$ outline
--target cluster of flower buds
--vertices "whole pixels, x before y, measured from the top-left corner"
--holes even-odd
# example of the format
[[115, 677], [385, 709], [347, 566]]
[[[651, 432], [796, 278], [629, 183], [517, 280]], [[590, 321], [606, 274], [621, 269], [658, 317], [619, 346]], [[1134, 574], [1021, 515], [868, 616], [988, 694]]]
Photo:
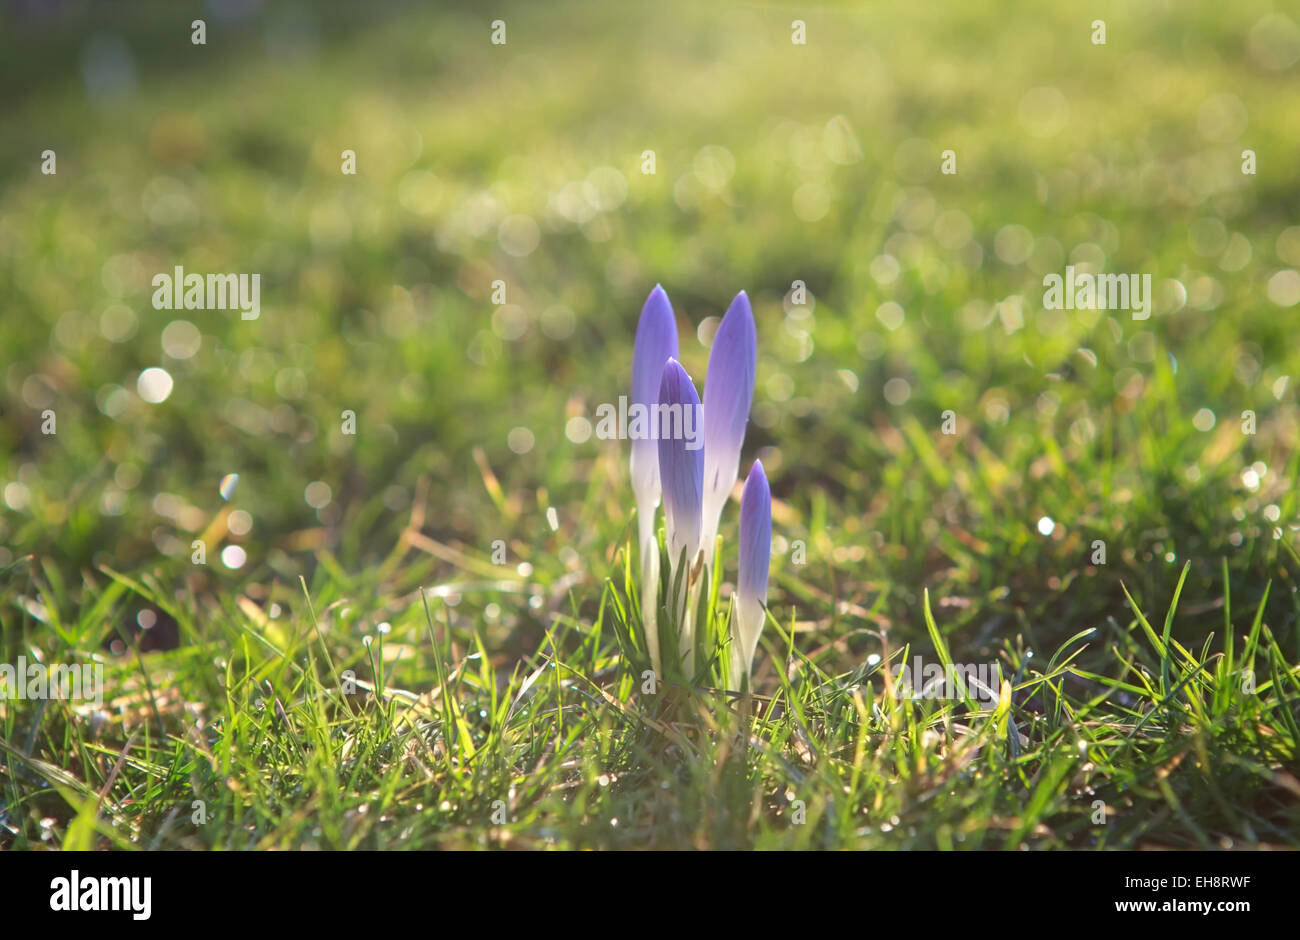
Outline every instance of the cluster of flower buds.
[[[678, 655], [688, 677], [694, 670], [694, 617], [701, 585], [707, 583], [722, 511], [738, 478], [741, 451], [752, 403], [757, 359], [756, 333], [750, 302], [743, 291], [734, 298], [716, 332], [709, 359], [703, 402], [679, 360], [676, 321], [666, 292], [656, 285], [644, 305], [637, 330], [633, 360], [632, 401], [649, 420], [651, 432], [632, 436], [631, 474], [637, 506], [641, 568], [641, 608], [648, 649], [656, 673], [663, 674], [658, 624], [659, 548], [655, 530], [656, 509], [663, 500], [670, 583], [677, 592], [667, 609], [681, 612], [677, 619]], [[754, 461], [742, 493], [739, 530], [739, 574], [731, 623], [733, 684], [748, 680], [764, 619], [771, 551], [771, 502], [769, 486], [761, 462]], [[702, 415], [703, 445], [686, 432], [697, 415]]]

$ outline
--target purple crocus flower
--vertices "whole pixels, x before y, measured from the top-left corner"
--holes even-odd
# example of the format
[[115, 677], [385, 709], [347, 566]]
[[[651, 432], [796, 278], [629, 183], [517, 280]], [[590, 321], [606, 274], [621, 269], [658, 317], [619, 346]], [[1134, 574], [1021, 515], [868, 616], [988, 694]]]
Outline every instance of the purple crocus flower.
[[700, 547], [702, 496], [705, 452], [692, 437], [691, 428], [698, 437], [697, 419], [701, 409], [699, 398], [692, 380], [675, 358], [669, 358], [663, 370], [659, 393], [659, 404], [664, 424], [672, 424], [667, 428], [660, 426], [658, 446], [660, 476], [663, 492], [670, 562], [674, 576], [684, 549], [688, 568], [693, 567]]
[[[636, 333], [633, 362], [631, 403], [652, 411], [659, 398], [660, 386], [666, 361], [679, 357], [676, 324], [668, 296], [661, 286], [657, 285], [649, 295], [643, 307]], [[654, 511], [660, 500], [659, 460], [656, 442], [647, 436], [632, 440], [630, 467], [640, 522], [643, 546], [649, 533], [653, 532]]]
[[[630, 469], [637, 510], [641, 566], [642, 614], [652, 666], [662, 676], [657, 621], [659, 572], [659, 554], [654, 532], [656, 510], [661, 497], [658, 447], [655, 440], [647, 436], [632, 439]], [[636, 333], [632, 374], [632, 404], [641, 406], [652, 415], [657, 404], [665, 363], [679, 356], [676, 323], [668, 296], [660, 285], [656, 285], [644, 303]]]
[[750, 680], [753, 659], [764, 622], [770, 564], [771, 542], [771, 499], [769, 486], [761, 461], [755, 460], [742, 491], [739, 530], [739, 569], [733, 625], [733, 682], [739, 687], [742, 675], [746, 683]]
[[710, 354], [706, 379], [704, 402], [705, 438], [702, 541], [707, 563], [712, 563], [713, 548], [722, 510], [737, 479], [741, 450], [752, 403], [756, 368], [756, 331], [751, 307], [746, 293], [742, 290], [733, 300], [716, 333]]

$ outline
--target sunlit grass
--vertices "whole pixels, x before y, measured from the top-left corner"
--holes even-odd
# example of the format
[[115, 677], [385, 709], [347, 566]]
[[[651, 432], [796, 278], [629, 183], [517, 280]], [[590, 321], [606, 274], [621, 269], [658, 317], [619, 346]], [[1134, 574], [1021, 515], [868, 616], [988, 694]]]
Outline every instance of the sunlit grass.
[[[84, 35], [5, 31], [0, 60], [60, 60], [59, 78], [23, 88], [0, 133], [0, 660], [106, 661], [109, 683], [103, 715], [57, 703], [0, 703], [0, 846], [215, 846], [1206, 847], [1297, 844], [1299, 364], [1286, 271], [1296, 271], [1294, 70], [1270, 70], [1256, 30], [1267, 4], [1134, 11], [1118, 3], [1083, 15], [1026, 4], [1002, 18], [956, 4], [861, 11], [830, 5], [807, 13], [810, 46], [791, 46], [788, 11], [763, 7], [510, 7], [508, 46], [490, 47], [485, 15], [410, 9], [363, 28], [335, 9], [288, 55], [263, 20], [214, 29], [207, 49], [156, 50], [188, 39], [187, 14], [101, 24], [135, 53], [135, 91], [89, 102], [80, 88]], [[702, 375], [711, 331], [737, 288], [753, 298], [761, 358], [745, 461], [761, 456], [775, 496], [773, 584], [752, 701], [672, 683], [644, 693], [639, 620], [626, 579], [632, 503], [624, 445], [583, 437], [581, 420], [628, 390], [636, 312], [653, 283], [672, 284], [686, 368]], [[1154, 315], [1042, 310], [1042, 276], [1087, 261], [1154, 276]], [[152, 309], [150, 277], [173, 269], [262, 272], [262, 318]], [[904, 699], [884, 680], [917, 655], [999, 665], [1009, 693], [996, 704]], [[145, 402], [137, 378], [156, 367], [175, 381], [165, 402]], [[1108, 45], [1088, 42], [1092, 18], [1108, 19]], [[44, 147], [58, 150], [58, 175], [38, 173]], [[357, 150], [358, 176], [338, 172], [346, 148]], [[1258, 175], [1239, 172], [1245, 148], [1259, 153]], [[957, 175], [939, 173], [942, 150], [957, 152]]]

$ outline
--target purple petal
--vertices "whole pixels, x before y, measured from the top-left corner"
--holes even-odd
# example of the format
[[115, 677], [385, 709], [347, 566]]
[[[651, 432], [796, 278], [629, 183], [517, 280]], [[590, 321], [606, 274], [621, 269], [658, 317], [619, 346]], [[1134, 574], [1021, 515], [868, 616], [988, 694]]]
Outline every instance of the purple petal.
[[661, 286], [657, 285], [649, 295], [642, 309], [636, 333], [632, 377], [632, 402], [649, 406], [657, 402], [664, 365], [669, 358], [680, 358], [676, 322], [668, 296]]
[[737, 592], [741, 598], [755, 598], [761, 602], [766, 602], [770, 564], [772, 519], [770, 489], [761, 461], [755, 460], [742, 492], [739, 528], [739, 568]]
[[[658, 401], [661, 381], [666, 360], [678, 357], [678, 341], [676, 323], [668, 296], [661, 286], [657, 285], [649, 295], [643, 307], [636, 333], [633, 362], [631, 403], [650, 408]], [[643, 542], [652, 523], [653, 510], [660, 500], [660, 487], [657, 449], [654, 441], [646, 437], [632, 440], [630, 464], [633, 486], [641, 518]]]
[[742, 291], [733, 300], [716, 333], [710, 355], [706, 380], [704, 403], [705, 443], [705, 538], [711, 538], [716, 531], [719, 517], [738, 475], [739, 461], [752, 402], [756, 368], [756, 334], [752, 311], [746, 294]]
[[686, 548], [688, 564], [692, 563], [699, 548], [702, 505], [702, 486], [704, 467], [704, 452], [702, 448], [689, 449], [692, 442], [684, 430], [691, 427], [698, 438], [698, 428], [693, 424], [699, 420], [700, 401], [693, 382], [676, 359], [670, 358], [664, 366], [658, 399], [660, 406], [682, 406], [677, 410], [683, 423], [675, 423], [670, 434], [657, 422], [659, 465], [669, 542], [671, 564], [676, 566], [682, 549]]

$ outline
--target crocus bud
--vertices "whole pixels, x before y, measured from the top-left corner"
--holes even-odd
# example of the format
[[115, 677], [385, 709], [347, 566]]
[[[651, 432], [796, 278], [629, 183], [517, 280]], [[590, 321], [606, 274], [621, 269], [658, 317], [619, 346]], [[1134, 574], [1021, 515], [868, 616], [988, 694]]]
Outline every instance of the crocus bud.
[[738, 476], [739, 461], [753, 397], [756, 368], [756, 334], [752, 311], [746, 294], [742, 291], [734, 298], [715, 335], [709, 358], [704, 397], [704, 479], [701, 538], [708, 563], [712, 561], [713, 545], [722, 511]]
[[661, 426], [658, 444], [660, 476], [663, 492], [670, 561], [674, 575], [684, 549], [687, 566], [693, 566], [700, 547], [700, 538], [704, 452], [692, 438], [691, 429], [698, 431], [696, 424], [701, 409], [700, 401], [693, 382], [677, 360], [670, 358], [664, 367], [659, 392], [659, 404], [665, 428]]
[[[660, 385], [667, 359], [679, 357], [676, 324], [668, 296], [658, 284], [650, 293], [643, 307], [636, 333], [632, 373], [631, 404], [639, 405], [651, 414], [659, 398]], [[633, 487], [638, 511], [642, 547], [653, 532], [654, 513], [660, 499], [659, 459], [655, 440], [646, 435], [632, 440], [630, 465]]]
[[[658, 630], [659, 553], [654, 534], [655, 515], [661, 496], [658, 448], [655, 440], [648, 435], [632, 439], [630, 468], [637, 509], [641, 571], [641, 609], [648, 650], [654, 672], [663, 675]], [[657, 401], [665, 363], [678, 355], [678, 340], [675, 320], [668, 296], [661, 286], [656, 285], [643, 306], [636, 334], [633, 362], [631, 400], [651, 414]]]
[[739, 686], [742, 676], [747, 683], [752, 673], [752, 662], [764, 622], [770, 564], [771, 542], [771, 502], [770, 489], [761, 462], [756, 460], [751, 469], [742, 492], [739, 529], [739, 565], [735, 612], [732, 627], [733, 650], [733, 682]]

